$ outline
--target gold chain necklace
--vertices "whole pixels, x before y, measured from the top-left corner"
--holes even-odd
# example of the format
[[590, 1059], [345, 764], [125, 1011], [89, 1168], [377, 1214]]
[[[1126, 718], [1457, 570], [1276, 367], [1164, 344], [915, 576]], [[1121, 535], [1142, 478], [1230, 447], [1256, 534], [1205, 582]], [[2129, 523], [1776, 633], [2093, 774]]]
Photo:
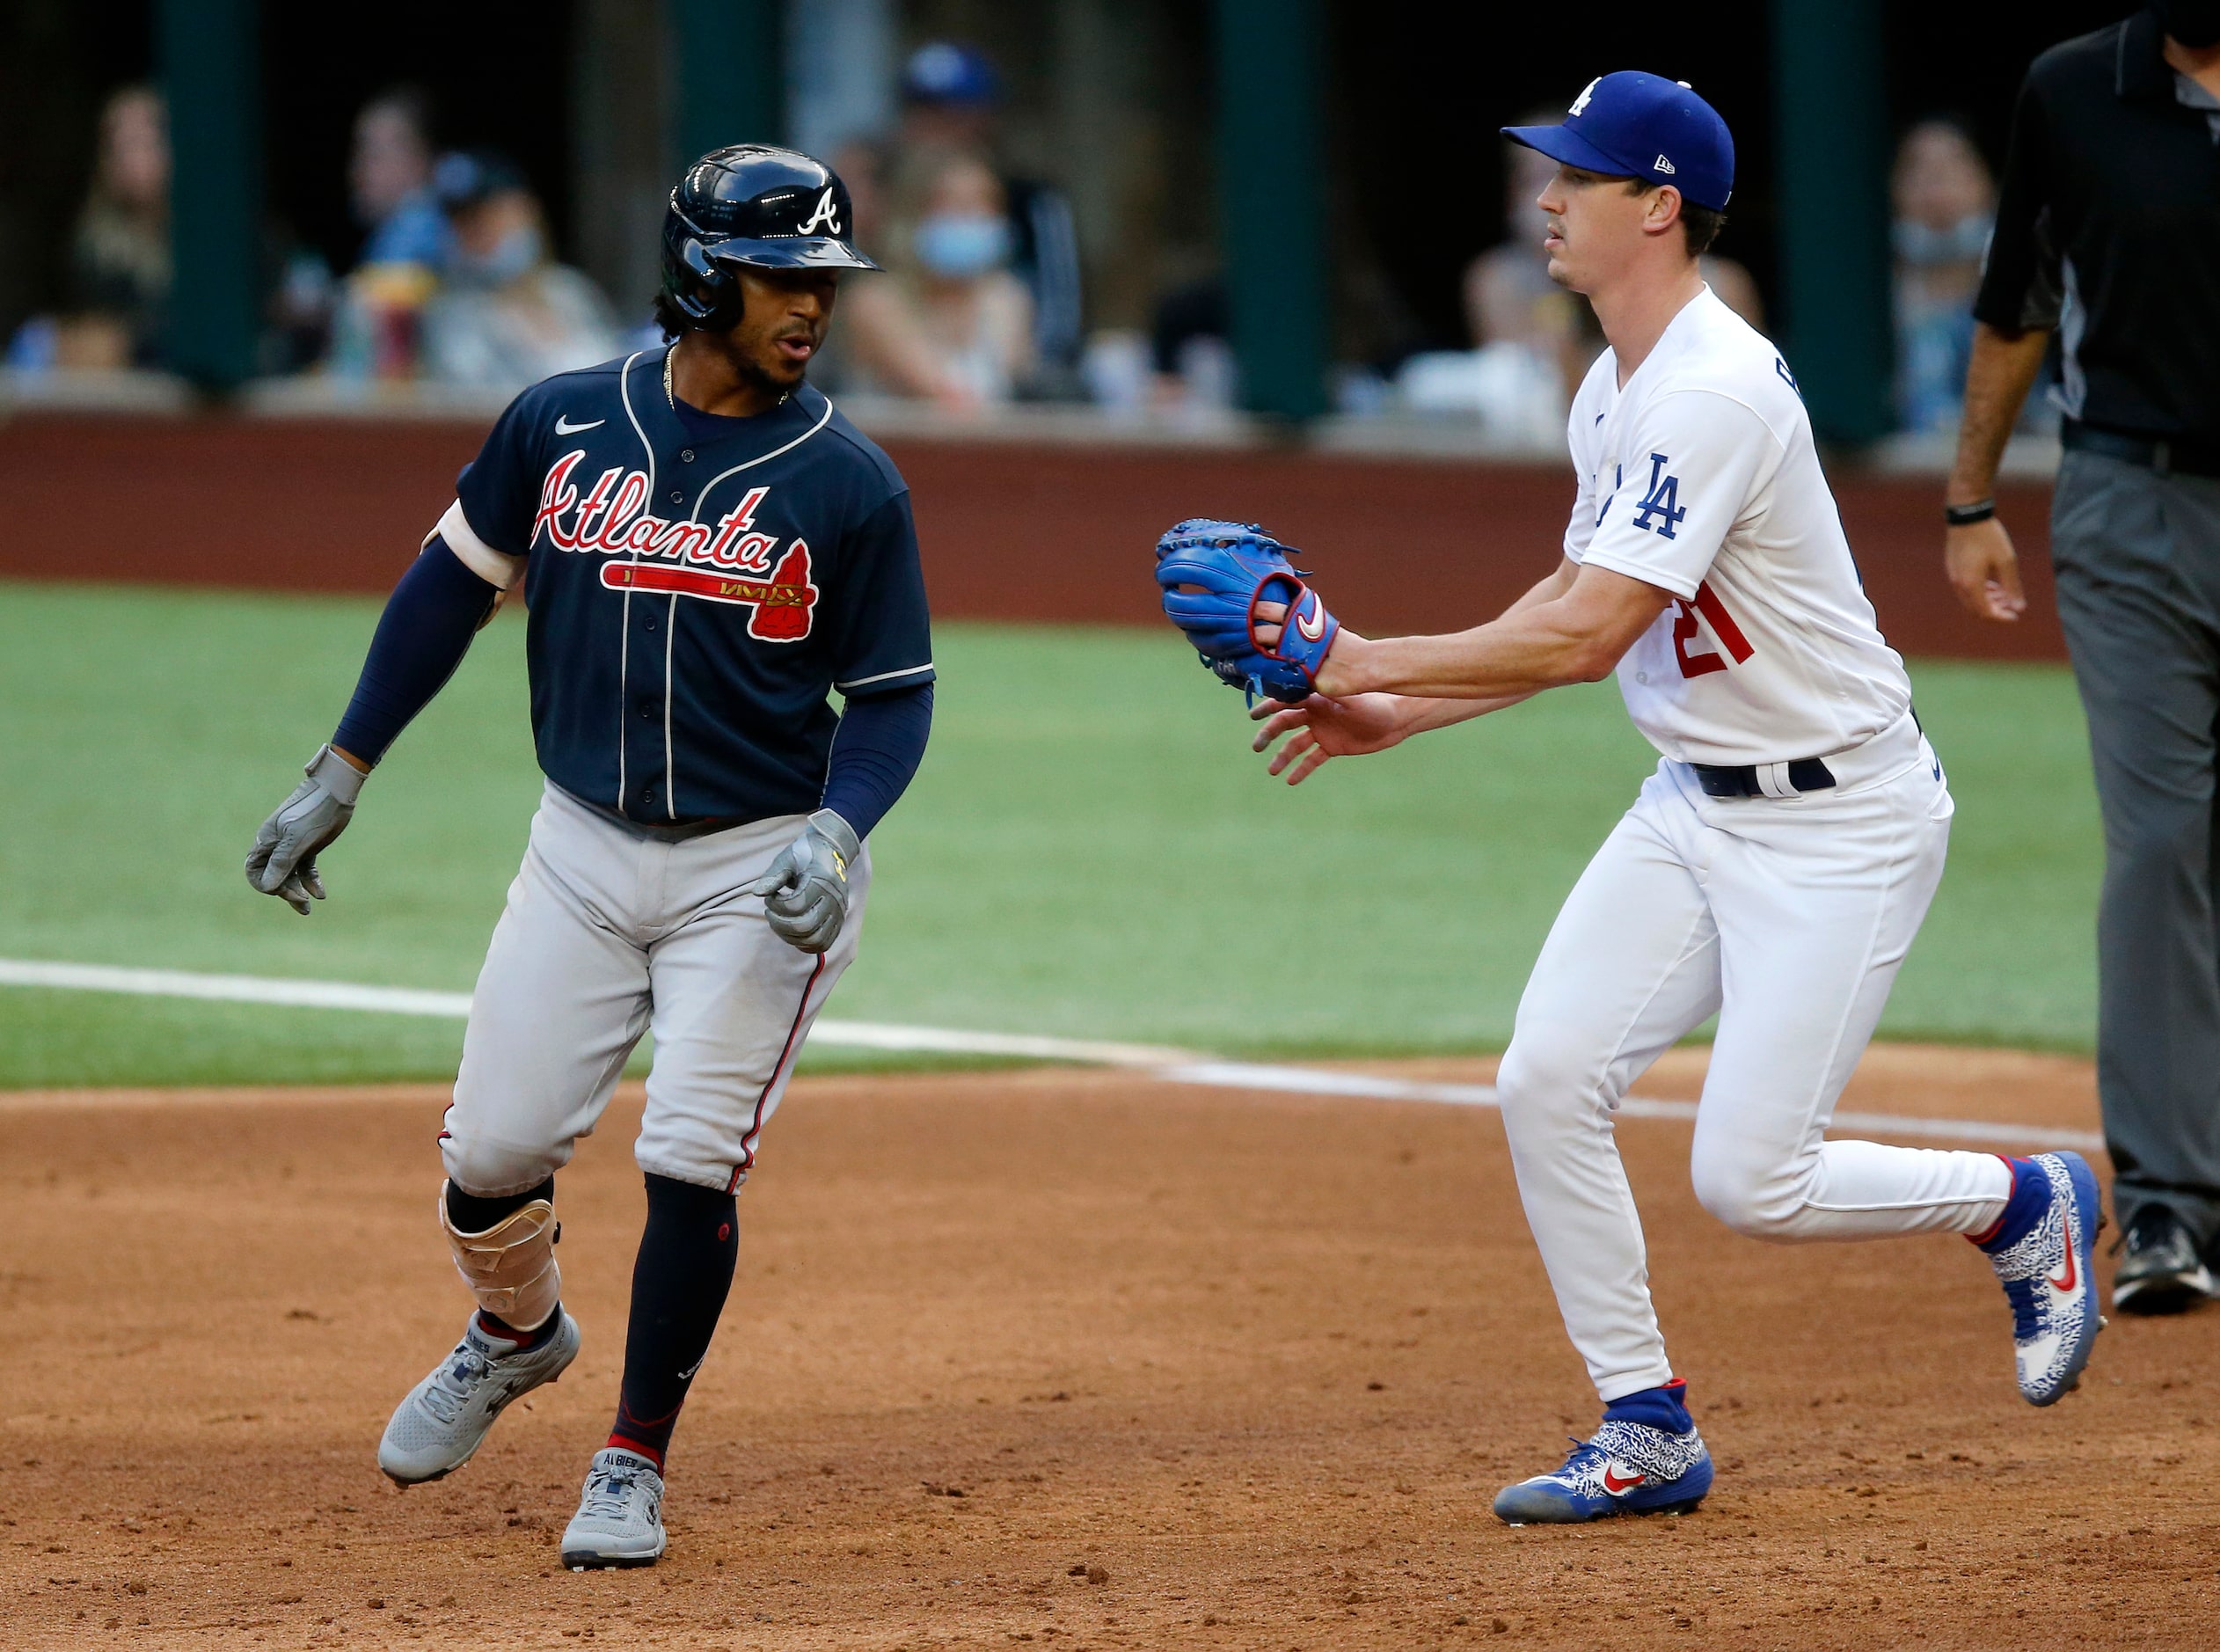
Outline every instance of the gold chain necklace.
[[[675, 341], [667, 350], [662, 369], [662, 384], [668, 404], [675, 413], [675, 408], [674, 374], [675, 357], [677, 345]], [[780, 393], [773, 406], [782, 406], [792, 396], [792, 391]]]

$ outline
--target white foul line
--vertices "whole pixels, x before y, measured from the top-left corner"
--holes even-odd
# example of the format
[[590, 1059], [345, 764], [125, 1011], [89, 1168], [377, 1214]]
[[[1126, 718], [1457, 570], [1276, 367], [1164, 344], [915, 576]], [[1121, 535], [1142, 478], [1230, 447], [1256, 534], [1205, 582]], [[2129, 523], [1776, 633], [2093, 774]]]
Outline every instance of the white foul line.
[[[1493, 1085], [1406, 1080], [1347, 1071], [1212, 1061], [1157, 1069], [1154, 1076], [1167, 1082], [1304, 1093], [1492, 1107], [1501, 1105]], [[1831, 1121], [1833, 1129], [2101, 1151], [2105, 1141], [2099, 1132], [1971, 1120], [1939, 1119], [1858, 1111], [1837, 1111]], [[1694, 1101], [1629, 1096], [1615, 1109], [1620, 1116], [1693, 1122], [1699, 1109]]]
[[[1400, 1079], [1355, 1071], [1214, 1060], [1173, 1047], [821, 1019], [812, 1028], [810, 1042], [896, 1051], [975, 1055], [1109, 1066], [1135, 1071], [1167, 1083], [1291, 1093], [1489, 1107], [1501, 1104], [1493, 1085]], [[0, 986], [72, 990], [454, 1019], [468, 1017], [470, 994], [355, 983], [0, 959]], [[2100, 1151], [2105, 1144], [2098, 1132], [1972, 1120], [1938, 1119], [1863, 1112], [1841, 1112], [1834, 1116], [1833, 1128], [1899, 1136]], [[1692, 1121], [1698, 1112], [1695, 1102], [1628, 1096], [1616, 1110], [1621, 1116]]]
[[470, 1011], [470, 994], [393, 988], [312, 980], [274, 978], [0, 959], [0, 985], [83, 990], [303, 1007], [382, 1012], [414, 1016], [464, 1019]]

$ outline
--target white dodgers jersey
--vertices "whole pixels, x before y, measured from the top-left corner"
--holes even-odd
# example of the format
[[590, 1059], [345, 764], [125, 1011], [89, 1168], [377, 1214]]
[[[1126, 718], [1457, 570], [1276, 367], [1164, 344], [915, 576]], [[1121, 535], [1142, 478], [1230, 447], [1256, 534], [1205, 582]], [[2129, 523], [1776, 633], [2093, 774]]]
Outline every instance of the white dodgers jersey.
[[1617, 677], [1633, 722], [1664, 755], [1683, 762], [1737, 765], [1826, 757], [1854, 747], [1899, 721], [1910, 705], [1910, 689], [1902, 660], [1880, 634], [1818, 459], [1810, 425], [1793, 378], [1773, 346], [1705, 289], [1677, 314], [1622, 390], [1614, 354], [1607, 349], [1588, 373], [1573, 403], [1567, 434], [1580, 485], [1564, 547], [1574, 562], [1601, 567], [1661, 588], [1677, 599], [1619, 662]]

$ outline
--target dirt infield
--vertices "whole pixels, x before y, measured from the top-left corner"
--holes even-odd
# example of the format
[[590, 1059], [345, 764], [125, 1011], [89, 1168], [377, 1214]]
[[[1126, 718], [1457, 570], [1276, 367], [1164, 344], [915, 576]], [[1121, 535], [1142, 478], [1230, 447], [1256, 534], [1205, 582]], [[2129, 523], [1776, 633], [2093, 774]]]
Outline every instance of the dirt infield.
[[[640, 1187], [630, 1163], [631, 1099], [562, 1178], [567, 1296], [587, 1331], [573, 1373], [506, 1420], [479, 1458], [450, 1480], [402, 1495], [377, 1476], [371, 1451], [390, 1405], [458, 1330], [465, 1302], [431, 1228], [438, 1091], [0, 1098], [0, 1645], [13, 1646], [471, 1646], [1140, 1648], [2195, 1646], [2220, 1617], [2209, 1482], [2220, 1465], [2220, 1313], [2112, 1327], [2083, 1392], [2036, 1414], [2012, 1393], [2005, 1308], [1980, 1261], [1954, 1239], [1776, 1250], [1726, 1233], [1692, 1202], [1683, 1122], [1630, 1119], [1620, 1131], [1649, 1225], [1660, 1305], [1722, 1474], [1697, 1517], [1569, 1531], [1503, 1529], [1486, 1508], [1499, 1482], [1547, 1465], [1594, 1414], [1516, 1208], [1498, 1118], [1487, 1109], [1321, 1100], [1177, 1088], [1121, 1075], [1053, 1071], [798, 1083], [743, 1202], [743, 1273], [673, 1456], [672, 1557], [649, 1573], [565, 1574], [551, 1547], [610, 1411]], [[2089, 1128], [2095, 1119], [2086, 1065], [2056, 1058], [1876, 1051], [1848, 1106]], [[1676, 1057], [1644, 1091], [1690, 1094], [1700, 1057]], [[1433, 1063], [1409, 1071], [1471, 1079], [1485, 1066]]]

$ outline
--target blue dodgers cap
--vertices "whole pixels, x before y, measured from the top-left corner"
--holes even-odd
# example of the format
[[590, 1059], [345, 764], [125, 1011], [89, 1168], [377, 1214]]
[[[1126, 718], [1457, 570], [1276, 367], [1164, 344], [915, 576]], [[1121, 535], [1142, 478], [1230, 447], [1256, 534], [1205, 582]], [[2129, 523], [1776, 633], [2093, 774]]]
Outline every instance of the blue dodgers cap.
[[1587, 171], [1675, 186], [1687, 201], [1713, 210], [1724, 210], [1732, 192], [1734, 148], [1727, 127], [1717, 112], [1685, 84], [1640, 71], [1618, 71], [1591, 81], [1572, 105], [1566, 120], [1558, 126], [1503, 127], [1501, 135], [1564, 164]]

